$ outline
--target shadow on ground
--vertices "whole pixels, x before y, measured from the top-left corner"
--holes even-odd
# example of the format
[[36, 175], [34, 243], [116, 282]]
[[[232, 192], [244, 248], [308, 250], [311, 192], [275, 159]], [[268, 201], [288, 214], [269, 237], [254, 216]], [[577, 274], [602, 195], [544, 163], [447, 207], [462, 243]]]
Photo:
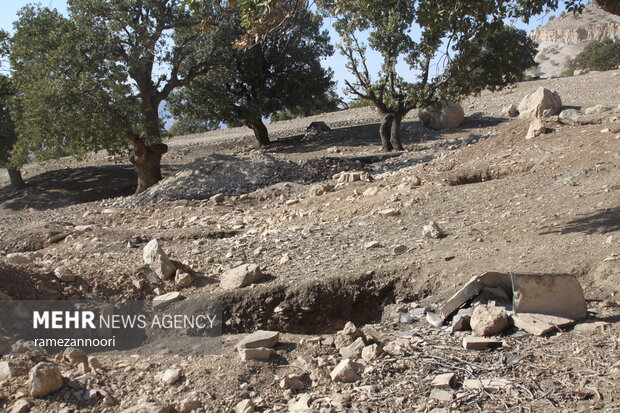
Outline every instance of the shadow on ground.
[[620, 207], [617, 207], [609, 209], [601, 210], [589, 215], [583, 215], [552, 229], [548, 229], [540, 234], [563, 234], [574, 233], [597, 234], [605, 234], [617, 231], [620, 231]]
[[37, 210], [43, 210], [57, 208], [80, 203], [96, 201], [108, 198], [130, 195], [135, 191], [136, 181], [135, 169], [129, 165], [110, 165], [108, 166], [96, 166], [48, 171], [35, 176], [27, 180], [27, 187], [22, 190], [14, 190], [11, 186], [0, 187], [0, 204], [2, 209], [15, 211], [31, 208]]
[[[375, 123], [337, 128], [318, 138], [305, 140], [303, 135], [297, 135], [278, 139], [269, 147], [272, 151], [280, 153], [306, 153], [325, 150], [333, 146], [344, 147], [359, 147], [366, 146], [377, 148], [381, 146], [381, 140], [379, 134], [379, 123]], [[477, 113], [465, 118], [464, 124], [458, 129], [437, 131], [426, 128], [418, 121], [403, 122], [401, 126], [401, 141], [403, 145], [411, 145], [450, 137], [452, 135], [472, 133], [477, 132], [477, 129], [497, 126], [507, 120], [502, 118], [483, 116]]]

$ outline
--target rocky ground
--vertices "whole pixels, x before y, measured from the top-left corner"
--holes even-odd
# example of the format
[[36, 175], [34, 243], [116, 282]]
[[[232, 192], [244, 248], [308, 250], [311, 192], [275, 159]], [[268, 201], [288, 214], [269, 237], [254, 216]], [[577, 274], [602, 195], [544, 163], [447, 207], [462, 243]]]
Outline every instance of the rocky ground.
[[[80, 163], [67, 159], [55, 164], [31, 165], [26, 170], [30, 187], [21, 193], [1, 188], [0, 243], [0, 290], [13, 298], [151, 299], [172, 292], [178, 298], [221, 301], [225, 307], [222, 355], [158, 356], [99, 355], [85, 364], [68, 357], [25, 354], [2, 357], [12, 365], [0, 390], [0, 408], [13, 412], [228, 411], [289, 411], [293, 412], [480, 411], [620, 411], [620, 340], [618, 299], [620, 280], [620, 100], [620, 70], [518, 84], [506, 90], [465, 99], [466, 123], [458, 130], [438, 132], [423, 128], [412, 113], [404, 124], [405, 154], [382, 158], [373, 111], [365, 108], [269, 125], [275, 142], [270, 148], [255, 150], [249, 131], [241, 128], [173, 139], [165, 159], [166, 180], [143, 195], [130, 196], [133, 176], [124, 159], [100, 154]], [[582, 284], [590, 312], [585, 322], [545, 337], [531, 336], [511, 326], [498, 337], [502, 347], [485, 351], [463, 349], [462, 339], [472, 334], [428, 323], [423, 313], [437, 309], [471, 277], [490, 270], [573, 274]], [[559, 91], [564, 106], [585, 112], [575, 119], [548, 118], [545, 133], [526, 141], [530, 120], [503, 116], [503, 109], [541, 86]], [[262, 329], [280, 332], [269, 361], [242, 360], [234, 345], [249, 333]], [[40, 398], [29, 396], [28, 371], [42, 360], [54, 361], [62, 376], [62, 389]], [[160, 280], [143, 260], [143, 248], [155, 238], [183, 277]], [[257, 264], [263, 276], [259, 282], [227, 290], [229, 270], [245, 263]], [[319, 138], [303, 139], [304, 128], [313, 120], [325, 120], [334, 130]], [[441, 237], [427, 236], [422, 229], [432, 221], [441, 229]], [[455, 376], [442, 385], [431, 381], [446, 372]], [[361, 347], [346, 347], [361, 337]], [[13, 255], [23, 252], [23, 264]]]

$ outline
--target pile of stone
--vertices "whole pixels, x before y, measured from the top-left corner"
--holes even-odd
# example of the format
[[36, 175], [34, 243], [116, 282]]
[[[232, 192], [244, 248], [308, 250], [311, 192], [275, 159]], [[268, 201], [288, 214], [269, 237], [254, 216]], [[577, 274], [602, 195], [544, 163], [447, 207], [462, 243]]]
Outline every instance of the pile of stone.
[[447, 301], [436, 314], [425, 308], [414, 308], [405, 313], [400, 313], [400, 323], [407, 323], [424, 318], [434, 327], [443, 328], [452, 333], [470, 331], [471, 335], [464, 336], [462, 344], [465, 349], [480, 350], [502, 346], [503, 341], [492, 337], [503, 333], [512, 328], [522, 330], [533, 335], [542, 336], [572, 325], [586, 317], [587, 310], [582, 288], [574, 276], [565, 274], [547, 274], [487, 272], [479, 276], [474, 277]]

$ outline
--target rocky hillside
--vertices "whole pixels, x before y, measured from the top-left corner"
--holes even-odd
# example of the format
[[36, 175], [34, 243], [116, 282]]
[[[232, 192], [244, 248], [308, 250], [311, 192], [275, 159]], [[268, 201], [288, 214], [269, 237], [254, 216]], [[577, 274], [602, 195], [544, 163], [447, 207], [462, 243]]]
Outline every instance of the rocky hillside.
[[589, 42], [602, 40], [606, 38], [620, 37], [620, 16], [616, 16], [603, 10], [593, 2], [585, 8], [582, 14], [568, 13], [531, 32], [531, 38], [539, 44], [539, 52], [535, 59], [539, 65], [535, 74], [541, 77], [547, 78], [560, 75], [570, 61], [584, 49]]

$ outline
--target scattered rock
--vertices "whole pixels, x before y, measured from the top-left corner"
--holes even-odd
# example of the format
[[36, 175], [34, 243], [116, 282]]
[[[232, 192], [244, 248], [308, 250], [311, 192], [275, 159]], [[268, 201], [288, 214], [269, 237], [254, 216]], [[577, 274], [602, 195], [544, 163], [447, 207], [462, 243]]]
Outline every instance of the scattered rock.
[[456, 375], [453, 373], [447, 373], [436, 376], [431, 383], [431, 386], [437, 388], [453, 388], [456, 383]]
[[437, 239], [441, 238], [445, 235], [443, 231], [435, 221], [432, 221], [428, 223], [430, 224], [424, 226], [422, 230], [422, 235], [426, 238], [430, 238]]
[[168, 405], [162, 406], [156, 403], [152, 402], [142, 402], [132, 407], [122, 410], [121, 413], [171, 413], [174, 408], [172, 405]]
[[247, 399], [240, 402], [235, 406], [234, 411], [236, 413], [254, 413], [255, 411], [255, 407], [251, 399]]
[[6, 261], [11, 264], [16, 265], [23, 265], [28, 264], [32, 262], [32, 258], [30, 254], [22, 253], [11, 253], [7, 255], [6, 256]]
[[330, 374], [332, 381], [337, 382], [351, 383], [357, 381], [361, 379], [359, 372], [361, 369], [361, 365], [348, 359], [343, 359], [332, 371]]
[[476, 350], [484, 350], [486, 349], [502, 347], [502, 342], [498, 340], [484, 337], [469, 336], [464, 338], [462, 344], [465, 349]]
[[382, 245], [377, 241], [371, 241], [364, 244], [364, 249], [368, 250], [369, 249], [373, 249], [382, 247]]
[[20, 398], [14, 403], [9, 412], [10, 413], [29, 413], [31, 409], [31, 405], [30, 401], [24, 398]]
[[172, 277], [176, 271], [176, 267], [170, 260], [159, 244], [158, 239], [153, 239], [144, 247], [143, 254], [143, 259], [145, 264], [149, 265], [155, 274], [162, 280], [166, 280]]
[[242, 265], [224, 272], [220, 278], [220, 287], [226, 290], [231, 290], [244, 287], [262, 280], [263, 276], [259, 266], [255, 264], [244, 264]]
[[289, 389], [294, 390], [302, 390], [306, 388], [306, 384], [304, 380], [304, 376], [299, 374], [289, 374], [281, 380], [279, 384], [280, 388], [285, 390]]
[[0, 362], [0, 382], [1, 382], [9, 378], [14, 377], [17, 373], [16, 365], [13, 362], [9, 361], [4, 361]]
[[372, 344], [363, 348], [361, 355], [362, 359], [367, 362], [371, 362], [378, 358], [382, 353], [382, 351], [381, 347], [377, 344]]
[[253, 333], [247, 336], [241, 340], [237, 343], [236, 347], [240, 349], [243, 348], [247, 349], [252, 348], [271, 348], [275, 346], [279, 341], [280, 336], [279, 332], [273, 331], [262, 330], [258, 330]]
[[44, 397], [62, 388], [64, 383], [64, 379], [59, 368], [56, 364], [48, 362], [40, 362], [30, 370], [28, 385], [31, 396], [38, 398]]
[[602, 113], [603, 112], [611, 110], [611, 108], [607, 106], [601, 105], [603, 104], [599, 104], [594, 106], [586, 108], [585, 111], [584, 111], [586, 115]]
[[452, 324], [450, 328], [450, 332], [465, 331], [471, 329], [470, 325], [470, 321], [471, 317], [462, 315], [461, 314], [457, 314], [452, 320]]
[[225, 201], [226, 197], [223, 193], [219, 193], [214, 195], [209, 199], [212, 201], [217, 204], [221, 203]]
[[504, 116], [511, 117], [515, 117], [519, 116], [519, 112], [516, 106], [517, 105], [512, 104], [508, 106], [503, 108], [502, 112]]
[[453, 400], [453, 392], [440, 388], [432, 388], [429, 397], [430, 399], [435, 400], [447, 402], [449, 402]]
[[396, 245], [392, 250], [393, 254], [396, 255], [400, 255], [408, 251], [408, 247], [405, 245]]
[[104, 368], [98, 358], [92, 356], [88, 358], [88, 362], [89, 366], [93, 369], [99, 369]]
[[483, 336], [487, 336], [500, 333], [501, 332], [508, 327], [508, 317], [504, 307], [493, 307], [485, 305], [480, 305], [475, 308], [470, 321], [471, 328], [476, 335]]
[[488, 379], [470, 379], [464, 380], [463, 385], [463, 389], [474, 390], [484, 390], [490, 392], [494, 392], [508, 387], [512, 384], [509, 380], [501, 378], [490, 378]]
[[198, 400], [188, 398], [181, 401], [177, 410], [181, 413], [189, 413], [200, 410], [202, 407], [202, 403]]
[[171, 292], [165, 294], [159, 295], [153, 298], [153, 308], [155, 309], [162, 308], [174, 301], [181, 299], [181, 295], [180, 292], [175, 291]]
[[437, 130], [458, 128], [464, 121], [464, 111], [460, 103], [445, 101], [441, 101], [435, 106], [430, 106], [424, 109], [419, 110], [418, 115], [420, 120], [426, 127]]
[[560, 112], [559, 117], [561, 119], [565, 119], [576, 120], [583, 116], [584, 114], [580, 111], [576, 109], [565, 109]]
[[534, 335], [541, 336], [555, 331], [559, 331], [560, 328], [569, 326], [574, 324], [574, 320], [565, 318], [541, 314], [521, 313], [511, 315], [512, 322], [516, 327]]
[[341, 184], [359, 181], [371, 181], [370, 175], [366, 172], [355, 171], [353, 172], [342, 172], [336, 175], [337, 183]]
[[71, 282], [75, 281], [76, 277], [76, 276], [70, 269], [65, 266], [60, 266], [62, 267], [57, 267], [54, 271], [55, 276], [60, 280], [64, 282]]
[[381, 210], [377, 213], [381, 216], [384, 217], [392, 217], [400, 215], [400, 211], [396, 210], [398, 209], [389, 208], [387, 209]]
[[314, 411], [309, 406], [312, 397], [308, 394], [302, 394], [296, 399], [290, 400], [288, 408], [288, 413], [313, 413]]
[[365, 346], [363, 338], [358, 337], [355, 341], [346, 347], [342, 347], [339, 351], [342, 357], [350, 359], [356, 359], [360, 357]]
[[548, 133], [549, 131], [544, 122], [539, 118], [537, 118], [530, 122], [530, 123], [525, 139], [528, 140], [532, 139], [540, 135]]
[[426, 319], [428, 323], [437, 328], [441, 328], [444, 322], [444, 318], [437, 314], [433, 312], [427, 312], [426, 315]]
[[541, 86], [534, 92], [524, 97], [518, 106], [518, 110], [521, 118], [541, 118], [556, 115], [560, 112], [562, 105], [561, 99], [558, 93], [545, 88]]
[[193, 278], [191, 274], [184, 272], [178, 272], [176, 276], [175, 277], [175, 284], [182, 288], [191, 286], [193, 282]]
[[238, 351], [242, 360], [244, 361], [251, 360], [268, 360], [274, 353], [275, 355], [275, 350], [271, 348], [257, 347], [259, 348], [239, 348]]
[[170, 385], [174, 383], [180, 379], [182, 375], [182, 373], [181, 369], [177, 368], [172, 368], [164, 371], [162, 375], [162, 379], [161, 379], [164, 384]]
[[71, 364], [86, 363], [88, 362], [88, 357], [86, 353], [82, 350], [77, 348], [69, 347], [63, 351], [63, 358], [70, 362]]

